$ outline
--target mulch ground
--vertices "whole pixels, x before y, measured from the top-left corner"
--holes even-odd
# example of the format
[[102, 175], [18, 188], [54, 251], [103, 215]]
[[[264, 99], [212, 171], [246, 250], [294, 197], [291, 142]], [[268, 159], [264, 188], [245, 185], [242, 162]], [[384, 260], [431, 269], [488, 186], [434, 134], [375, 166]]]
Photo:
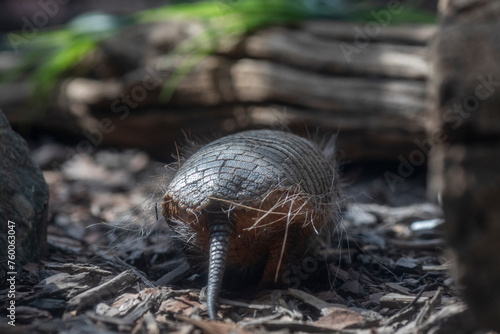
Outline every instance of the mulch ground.
[[[439, 206], [424, 201], [423, 175], [402, 184], [393, 192], [388, 188], [381, 173], [365, 174], [366, 167], [342, 169], [344, 184], [344, 221], [336, 230], [334, 241], [292, 267], [289, 277], [289, 286], [279, 290], [246, 291], [240, 292], [224, 290], [219, 301], [221, 321], [209, 321], [204, 302], [206, 276], [191, 267], [171, 237], [166, 224], [160, 220], [154, 204], [146, 211], [136, 208], [145, 202], [152, 202], [149, 184], [161, 175], [163, 164], [155, 162], [145, 153], [138, 151], [100, 150], [91, 154], [68, 155], [68, 148], [58, 144], [46, 144], [34, 149], [34, 156], [42, 167], [51, 192], [48, 235], [49, 255], [42, 263], [25, 265], [17, 281], [16, 328], [11, 327], [1, 321], [0, 332], [33, 333], [231, 333], [261, 332], [280, 333], [453, 333], [478, 332], [466, 307], [459, 297], [460, 289], [449, 273], [454, 264], [446, 255], [443, 234], [443, 217]], [[8, 299], [2, 291], [0, 298], [2, 304]]]

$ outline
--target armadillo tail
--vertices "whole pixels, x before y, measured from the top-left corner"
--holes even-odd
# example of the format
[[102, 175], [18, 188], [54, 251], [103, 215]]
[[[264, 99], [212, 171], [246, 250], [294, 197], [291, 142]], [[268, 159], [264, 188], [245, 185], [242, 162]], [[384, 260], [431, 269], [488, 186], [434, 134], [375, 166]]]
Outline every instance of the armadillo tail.
[[231, 226], [227, 213], [221, 213], [213, 214], [210, 220], [210, 239], [209, 262], [207, 294], [207, 306], [210, 319], [215, 320], [216, 318], [216, 304], [220, 290], [225, 268], [227, 251], [228, 249]]

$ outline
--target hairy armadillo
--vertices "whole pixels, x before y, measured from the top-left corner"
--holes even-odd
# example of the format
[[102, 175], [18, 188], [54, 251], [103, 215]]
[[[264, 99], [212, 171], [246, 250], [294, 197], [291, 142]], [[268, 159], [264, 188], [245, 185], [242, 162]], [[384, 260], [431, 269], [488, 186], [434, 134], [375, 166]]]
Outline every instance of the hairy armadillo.
[[208, 144], [197, 151], [184, 162], [166, 188], [163, 203], [163, 213], [168, 223], [189, 248], [208, 258], [207, 308], [211, 320], [216, 318], [216, 303], [225, 269], [246, 269], [261, 266], [260, 286], [274, 284], [292, 260], [301, 257], [312, 239], [335, 221], [334, 209], [338, 194], [337, 183], [333, 163], [314, 142], [293, 134], [276, 130], [251, 130], [223, 137]]

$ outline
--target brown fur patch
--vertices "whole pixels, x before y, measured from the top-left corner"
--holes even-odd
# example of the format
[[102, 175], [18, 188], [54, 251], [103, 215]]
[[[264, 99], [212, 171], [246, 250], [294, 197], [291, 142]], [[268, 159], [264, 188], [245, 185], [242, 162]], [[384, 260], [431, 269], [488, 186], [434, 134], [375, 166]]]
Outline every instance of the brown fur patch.
[[[268, 193], [261, 201], [251, 204], [227, 203], [219, 199], [212, 199], [221, 203], [230, 208], [230, 216], [234, 226], [230, 239], [226, 266], [247, 268], [265, 262], [264, 272], [261, 278], [257, 278], [261, 286], [269, 285], [275, 283], [279, 275], [286, 270], [290, 260], [299, 257], [305, 253], [305, 249], [312, 237], [321, 232], [330, 219], [330, 210], [324, 205], [307, 195], [293, 190], [282, 190], [278, 189]], [[194, 244], [208, 259], [209, 241], [209, 233], [208, 222], [204, 211], [192, 211], [188, 209], [182, 209], [170, 198], [165, 195], [163, 205], [163, 214], [169, 224], [180, 236], [184, 241]]]

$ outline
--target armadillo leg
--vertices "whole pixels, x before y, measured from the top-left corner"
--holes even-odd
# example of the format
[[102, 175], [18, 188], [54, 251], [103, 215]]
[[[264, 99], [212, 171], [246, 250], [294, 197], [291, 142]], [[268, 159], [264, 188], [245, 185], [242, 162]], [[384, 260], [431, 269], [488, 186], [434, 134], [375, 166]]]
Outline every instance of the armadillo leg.
[[231, 229], [231, 225], [227, 213], [219, 213], [211, 215], [209, 223], [210, 227], [210, 239], [209, 262], [207, 293], [207, 306], [209, 315], [211, 319], [216, 319], [216, 304], [220, 290], [224, 273]]
[[[288, 249], [286, 249], [283, 257], [281, 256], [282, 250], [282, 242], [276, 242], [270, 250], [268, 256], [267, 260], [261, 280], [259, 284], [260, 289], [281, 284], [281, 275], [286, 269], [286, 265], [288, 261]], [[287, 245], [284, 247], [288, 248]], [[275, 276], [278, 274], [278, 277]]]
[[291, 258], [296, 254], [297, 250], [303, 249], [303, 242], [296, 230], [297, 229], [296, 225], [291, 225], [286, 240], [282, 237], [274, 239], [276, 240], [271, 245], [267, 260], [259, 286], [259, 288], [264, 288], [272, 286], [278, 286], [283, 284], [283, 273], [287, 270], [287, 266]]

